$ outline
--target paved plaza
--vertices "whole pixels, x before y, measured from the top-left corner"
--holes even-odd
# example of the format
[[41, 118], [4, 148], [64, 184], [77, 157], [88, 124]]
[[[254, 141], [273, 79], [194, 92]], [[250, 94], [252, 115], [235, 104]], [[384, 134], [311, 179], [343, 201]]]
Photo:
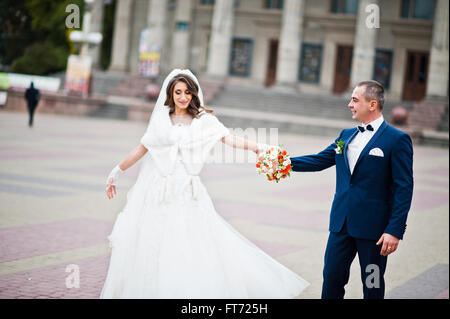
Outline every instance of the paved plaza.
[[[110, 253], [107, 237], [110, 233], [117, 215], [125, 205], [127, 192], [133, 185], [139, 171], [139, 162], [119, 178], [118, 197], [109, 201], [104, 191], [106, 176], [138, 143], [146, 128], [146, 123], [137, 122], [61, 116], [37, 113], [33, 129], [27, 126], [28, 114], [0, 111], [0, 298], [98, 298], [106, 275]], [[335, 168], [313, 173], [292, 173], [291, 177], [276, 184], [256, 174], [253, 163], [214, 164], [205, 165], [201, 175], [218, 212], [242, 234], [280, 262], [299, 274], [312, 284], [297, 298], [320, 298], [322, 279], [323, 256], [328, 236], [329, 213], [334, 193], [335, 179]], [[415, 145], [414, 151], [414, 195], [404, 240], [400, 242], [398, 251], [389, 257], [386, 274], [386, 298], [449, 298], [449, 150]], [[280, 134], [279, 140], [292, 156], [317, 153], [333, 142], [335, 137], [321, 137], [286, 134]], [[359, 262], [355, 257], [345, 298], [362, 298]], [[79, 269], [80, 278], [79, 287], [68, 288], [66, 284], [74, 273], [74, 269]]]

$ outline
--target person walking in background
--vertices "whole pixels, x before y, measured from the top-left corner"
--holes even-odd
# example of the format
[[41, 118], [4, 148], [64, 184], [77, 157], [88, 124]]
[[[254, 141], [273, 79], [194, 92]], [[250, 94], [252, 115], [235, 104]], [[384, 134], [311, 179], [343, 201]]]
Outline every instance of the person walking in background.
[[32, 82], [31, 81], [30, 87], [26, 90], [25, 94], [25, 98], [27, 101], [27, 106], [29, 114], [29, 127], [32, 127], [33, 123], [33, 118], [35, 110], [38, 104], [40, 98], [40, 94], [39, 90], [34, 87], [34, 83]]

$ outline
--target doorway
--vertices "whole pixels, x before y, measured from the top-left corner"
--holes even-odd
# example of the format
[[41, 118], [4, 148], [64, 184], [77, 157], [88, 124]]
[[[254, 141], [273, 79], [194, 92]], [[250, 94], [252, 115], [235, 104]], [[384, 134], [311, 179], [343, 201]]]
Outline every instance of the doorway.
[[276, 79], [276, 71], [278, 55], [278, 40], [271, 39], [269, 43], [269, 52], [267, 70], [265, 84], [267, 86], [271, 86], [275, 83]]
[[351, 69], [352, 60], [353, 48], [352, 46], [338, 45], [337, 50], [336, 60], [335, 67], [335, 73], [334, 80], [333, 93], [340, 94], [346, 92], [350, 85]]
[[402, 99], [410, 101], [417, 101], [421, 100], [425, 97], [428, 74], [429, 52], [411, 51], [407, 52], [406, 66]]

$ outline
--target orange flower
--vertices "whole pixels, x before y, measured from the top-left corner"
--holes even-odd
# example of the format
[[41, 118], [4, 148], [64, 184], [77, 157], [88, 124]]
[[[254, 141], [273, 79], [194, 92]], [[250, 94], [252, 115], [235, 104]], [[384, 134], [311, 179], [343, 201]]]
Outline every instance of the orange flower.
[[259, 168], [260, 167], [260, 163], [256, 163], [256, 167]]
[[283, 150], [282, 153], [284, 155], [288, 154], [287, 153], [286, 150]]

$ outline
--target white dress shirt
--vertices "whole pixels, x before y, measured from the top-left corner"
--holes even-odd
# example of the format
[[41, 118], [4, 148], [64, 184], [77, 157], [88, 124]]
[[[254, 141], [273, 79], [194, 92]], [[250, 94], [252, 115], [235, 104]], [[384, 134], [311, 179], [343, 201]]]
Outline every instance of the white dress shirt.
[[369, 124], [374, 128], [373, 132], [366, 129], [363, 133], [358, 130], [358, 132], [351, 142], [348, 145], [347, 153], [347, 157], [351, 174], [352, 174], [357, 161], [362, 151], [381, 125], [385, 119], [382, 114], [379, 118], [371, 122], [366, 125], [362, 124], [365, 129]]

